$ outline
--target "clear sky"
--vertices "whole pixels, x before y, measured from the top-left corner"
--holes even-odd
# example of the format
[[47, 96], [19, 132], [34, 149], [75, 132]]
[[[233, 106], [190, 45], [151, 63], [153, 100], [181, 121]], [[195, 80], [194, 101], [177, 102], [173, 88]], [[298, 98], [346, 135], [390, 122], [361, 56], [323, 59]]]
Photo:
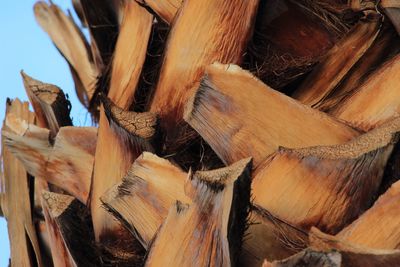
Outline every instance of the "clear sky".
[[[27, 100], [20, 75], [20, 71], [23, 70], [29, 75], [44, 82], [55, 84], [62, 88], [64, 92], [68, 94], [72, 105], [72, 110], [71, 114], [75, 126], [90, 125], [90, 117], [84, 108], [77, 99], [75, 92], [73, 83], [68, 66], [65, 61], [56, 49], [47, 35], [37, 24], [33, 15], [33, 6], [36, 1], [32, 0], [16, 0], [14, 1], [4, 1], [1, 6], [0, 11], [0, 55], [0, 121], [3, 121], [5, 109], [6, 97], [14, 98], [18, 97], [22, 100]], [[0, 267], [8, 266], [9, 253], [9, 247], [6, 223], [4, 218], [0, 217]], [[63, 10], [72, 9], [71, 0], [53, 0], [54, 3], [60, 6]]]

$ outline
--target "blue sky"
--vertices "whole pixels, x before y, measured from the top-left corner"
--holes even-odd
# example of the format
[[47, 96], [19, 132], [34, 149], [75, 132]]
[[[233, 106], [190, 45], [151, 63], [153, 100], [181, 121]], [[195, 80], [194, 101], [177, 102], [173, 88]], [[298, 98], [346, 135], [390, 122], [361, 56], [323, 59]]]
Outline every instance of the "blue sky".
[[[5, 109], [5, 102], [7, 97], [14, 98], [18, 97], [22, 100], [27, 100], [20, 75], [20, 70], [24, 70], [29, 75], [44, 82], [55, 84], [62, 88], [64, 92], [68, 94], [72, 105], [72, 110], [71, 114], [75, 126], [90, 125], [90, 118], [85, 109], [78, 101], [75, 93], [73, 81], [67, 64], [55, 48], [45, 32], [39, 27], [35, 20], [32, 7], [36, 1], [30, 0], [17, 0], [15, 1], [4, 1], [0, 10], [0, 44], [0, 121], [3, 121]], [[0, 216], [0, 267], [8, 266], [9, 248], [7, 229], [5, 219]], [[71, 0], [53, 0], [54, 3], [60, 6], [63, 10], [72, 9]]]

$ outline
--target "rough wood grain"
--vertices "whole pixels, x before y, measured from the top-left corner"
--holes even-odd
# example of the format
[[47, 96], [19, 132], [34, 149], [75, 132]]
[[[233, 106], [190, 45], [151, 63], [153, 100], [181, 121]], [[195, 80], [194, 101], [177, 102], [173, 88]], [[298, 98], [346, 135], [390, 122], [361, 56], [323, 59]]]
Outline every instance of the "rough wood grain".
[[[33, 189], [29, 187], [28, 176], [25, 169], [22, 164], [10, 151], [5, 144], [4, 136], [2, 138], [2, 153], [3, 173], [1, 182], [2, 192], [4, 192], [1, 206], [8, 223], [7, 225], [9, 236], [11, 253], [10, 257], [12, 266], [42, 266], [41, 254], [36, 233], [32, 219], [30, 196]], [[12, 101], [8, 99], [6, 105], [6, 114], [31, 122], [34, 120], [33, 114], [29, 110], [29, 106], [28, 102], [22, 102], [17, 99]], [[2, 132], [10, 130], [6, 123], [3, 123]]]
[[53, 145], [49, 142], [50, 134], [49, 130], [32, 125], [18, 119], [13, 116], [7, 116], [6, 125], [10, 125], [8, 129], [3, 130], [4, 143], [13, 154], [20, 160], [30, 174], [42, 178], [71, 194], [84, 203], [86, 203], [89, 193], [93, 162], [96, 145], [96, 141], [97, 129], [89, 127], [62, 127], [56, 137]]
[[385, 62], [399, 52], [400, 48], [400, 39], [396, 31], [389, 25], [384, 23], [381, 28], [378, 35], [371, 46], [357, 62], [347, 73], [326, 98], [316, 105], [315, 108], [328, 113], [337, 106], [339, 106], [348, 96], [353, 94], [371, 74]]
[[384, 125], [345, 144], [330, 146], [321, 146], [299, 149], [291, 149], [281, 148], [262, 163], [256, 170], [252, 184], [252, 192], [255, 204], [260, 206], [286, 221], [307, 231], [311, 226], [316, 226], [324, 231], [331, 233], [336, 233], [349, 223], [356, 218], [372, 204], [373, 198], [379, 188], [386, 163], [393, 149], [394, 145], [398, 140], [400, 128], [400, 120], [399, 118]]
[[61, 89], [55, 85], [44, 83], [29, 76], [22, 71], [21, 74], [24, 83], [25, 89], [33, 108], [35, 112], [35, 116], [37, 119], [37, 125], [40, 127], [49, 129], [53, 138], [55, 137], [58, 132], [60, 127], [65, 126], [72, 126], [72, 122], [70, 115], [71, 104]]
[[[136, 251], [140, 245], [138, 241], [134, 240], [129, 232], [122, 228], [102, 206], [100, 198], [104, 193], [116, 183], [120, 182], [137, 156], [141, 154], [144, 148], [131, 150], [136, 147], [136, 134], [140, 138], [140, 133], [130, 132], [128, 136], [126, 131], [121, 131], [119, 125], [114, 123], [104, 110], [107, 106], [102, 106], [100, 112], [99, 129], [92, 182], [90, 206], [96, 240], [104, 246], [104, 250], [109, 252], [111, 258], [122, 256], [127, 263], [132, 259], [131, 265], [137, 262], [141, 258]], [[109, 99], [119, 108], [126, 111], [132, 104], [145, 57], [153, 20], [153, 16], [137, 3], [133, 1], [123, 2], [123, 17], [112, 62], [110, 88], [108, 95]], [[134, 244], [132, 248], [129, 244]], [[128, 251], [125, 255], [123, 251]]]
[[381, 16], [375, 13], [371, 13], [355, 25], [347, 35], [331, 48], [323, 60], [315, 67], [311, 73], [296, 91], [293, 95], [294, 98], [307, 105], [314, 107], [316, 106], [327, 97], [342, 80], [349, 71], [360, 59], [375, 40], [379, 32], [381, 24]]
[[250, 193], [249, 188], [250, 184], [251, 159], [244, 159], [228, 167], [211, 171], [197, 172], [192, 176], [188, 182], [186, 193], [193, 200], [190, 205], [179, 202], [171, 208], [165, 221], [161, 227], [150, 249], [145, 266], [235, 266], [240, 248], [248, 209]]
[[140, 4], [150, 8], [153, 11], [164, 21], [168, 24], [172, 24], [174, 18], [176, 14], [181, 6], [183, 2], [182, 0], [135, 0]]
[[191, 89], [198, 83], [204, 72], [204, 68], [215, 61], [226, 63], [240, 63], [253, 27], [258, 0], [243, 1], [239, 0], [230, 1], [218, 0], [208, 0], [204, 1], [185, 1], [176, 19], [169, 36], [160, 75], [153, 99], [150, 105], [150, 110], [159, 114], [161, 127], [165, 134], [165, 146], [171, 150], [176, 150], [180, 143], [185, 140], [183, 114], [184, 105], [191, 94]]
[[[95, 246], [94, 235], [91, 225], [90, 217], [85, 206], [75, 198], [71, 196], [44, 191], [42, 197], [42, 202], [45, 209], [46, 221], [53, 226], [54, 230], [53, 234], [63, 247], [63, 248], [52, 246], [51, 247], [53, 254], [53, 259], [65, 260], [65, 265], [63, 265], [63, 262], [59, 263], [54, 262], [54, 266], [100, 266], [100, 257]], [[63, 251], [63, 254], [55, 258], [54, 255]]]
[[147, 250], [154, 236], [166, 217], [170, 208], [179, 200], [185, 203], [191, 203], [191, 200], [184, 194], [184, 184], [187, 178], [187, 174], [177, 167], [172, 164], [168, 161], [148, 152], [145, 152], [135, 160], [127, 174], [120, 183], [116, 185], [103, 195], [101, 199], [107, 209], [116, 217], [121, 220], [124, 224], [136, 237]]
[[400, 55], [397, 55], [389, 60], [387, 63], [382, 66], [361, 85], [355, 92], [347, 97], [342, 103], [332, 110], [330, 112], [331, 115], [337, 118], [341, 119], [358, 128], [367, 131], [372, 129], [400, 115], [400, 99], [399, 95], [400, 65]]
[[373, 206], [364, 213], [356, 220], [342, 230], [336, 235], [339, 239], [347, 241], [357, 245], [375, 249], [400, 249], [400, 233], [399, 229], [400, 221], [399, 215], [400, 186], [400, 182], [398, 181], [391, 186], [384, 194], [380, 196]]
[[75, 77], [77, 95], [82, 104], [87, 107], [89, 106], [89, 102], [93, 95], [95, 80], [98, 74], [98, 71], [94, 65], [89, 46], [82, 33], [74, 22], [72, 17], [68, 16], [57, 6], [52, 3], [48, 4], [42, 1], [38, 1], [34, 7], [34, 11], [36, 20], [43, 29], [51, 38], [55, 45], [71, 66], [72, 73]]
[[213, 64], [207, 68], [206, 74], [199, 88], [187, 104], [185, 112], [185, 120], [202, 136], [225, 163], [231, 163], [241, 158], [249, 156], [253, 157], [254, 163], [256, 167], [269, 155], [281, 146], [295, 148], [316, 145], [326, 145], [343, 143], [357, 136], [358, 132], [321, 112], [312, 109], [268, 87], [249, 73], [234, 65]]

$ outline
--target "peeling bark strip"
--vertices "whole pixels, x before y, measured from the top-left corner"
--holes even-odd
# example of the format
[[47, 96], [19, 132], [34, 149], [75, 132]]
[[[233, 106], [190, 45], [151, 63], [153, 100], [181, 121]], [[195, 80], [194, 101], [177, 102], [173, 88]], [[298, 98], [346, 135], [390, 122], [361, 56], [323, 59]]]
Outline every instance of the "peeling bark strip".
[[[121, 181], [133, 162], [142, 152], [137, 150], [128, 151], [126, 145], [133, 144], [137, 141], [134, 135], [127, 135], [125, 130], [115, 130], [119, 124], [112, 123], [112, 116], [108, 119], [104, 110], [105, 106], [100, 109], [100, 115], [98, 141], [96, 150], [91, 192], [91, 211], [96, 241], [100, 241], [104, 251], [110, 254], [110, 261], [122, 257], [126, 264], [137, 264], [141, 259], [138, 241], [134, 240], [130, 233], [122, 228], [116, 220], [102, 208], [100, 197], [116, 183]], [[145, 58], [147, 47], [152, 25], [153, 16], [145, 9], [133, 1], [125, 1], [123, 5], [123, 17], [112, 62], [110, 88], [108, 95], [109, 99], [117, 106], [123, 110], [128, 110], [134, 99], [135, 92]]]
[[92, 98], [94, 90], [94, 85], [98, 72], [94, 65], [89, 46], [82, 33], [74, 22], [72, 18], [65, 15], [59, 7], [51, 3], [49, 4], [40, 1], [35, 4], [34, 9], [36, 19], [45, 32], [50, 36], [55, 45], [71, 66], [72, 73], [76, 75], [75, 85], [77, 94], [80, 101], [85, 107], [88, 107], [90, 99]]
[[[27, 174], [21, 162], [13, 155], [5, 144], [5, 139], [2, 135], [2, 170], [4, 171], [1, 176], [1, 190], [4, 194], [1, 199], [1, 206], [8, 223], [7, 224], [10, 242], [11, 260], [13, 266], [42, 266], [42, 259], [37, 237], [32, 219], [30, 195], [33, 188], [29, 187]], [[18, 98], [12, 101], [8, 99], [6, 105], [6, 115], [15, 117], [32, 123], [34, 119], [34, 114], [29, 111], [29, 106], [28, 102], [21, 102]], [[2, 134], [6, 131], [10, 130], [9, 126], [4, 121], [2, 129]]]
[[235, 265], [241, 245], [242, 235], [245, 229], [245, 225], [248, 209], [250, 193], [250, 172], [252, 167], [250, 159], [244, 159], [228, 167], [211, 171], [197, 172], [192, 176], [188, 182], [186, 193], [193, 200], [190, 205], [177, 202], [175, 206], [171, 208], [152, 245], [146, 261], [146, 266], [227, 266]]
[[342, 230], [336, 235], [340, 239], [362, 246], [375, 249], [400, 249], [400, 219], [398, 215], [400, 212], [400, 180], [391, 186], [384, 194], [380, 196], [373, 206], [358, 218], [358, 219]]
[[294, 225], [307, 230], [312, 226], [316, 226], [330, 233], [336, 233], [366, 210], [369, 206], [380, 185], [386, 163], [393, 149], [394, 144], [398, 141], [400, 128], [400, 117], [382, 126], [347, 143], [341, 145], [313, 147], [300, 149], [291, 149], [281, 148], [267, 159], [257, 168], [252, 185], [252, 192], [255, 204], [269, 211], [280, 218]]
[[89, 127], [61, 127], [53, 146], [49, 141], [50, 134], [49, 130], [38, 127], [16, 118], [11, 114], [6, 117], [6, 124], [8, 128], [3, 130], [2, 134], [4, 139], [4, 143], [7, 147], [22, 163], [29, 173], [36, 177], [42, 178], [71, 194], [84, 203], [86, 203], [88, 197], [90, 185], [90, 181], [97, 138], [96, 140], [97, 129]]
[[101, 199], [107, 209], [126, 226], [129, 230], [141, 243], [147, 250], [153, 238], [158, 229], [166, 217], [170, 208], [179, 200], [185, 203], [191, 203], [191, 200], [184, 194], [184, 184], [187, 178], [187, 174], [167, 160], [160, 158], [153, 154], [146, 152], [138, 157], [122, 181], [105, 193]]
[[229, 164], [241, 158], [249, 156], [253, 157], [256, 167], [269, 155], [281, 146], [296, 148], [317, 145], [327, 145], [344, 143], [358, 135], [359, 133], [346, 125], [322, 113], [312, 109], [268, 87], [249, 73], [234, 65], [213, 64], [206, 69], [206, 73], [197, 92], [188, 102], [185, 112], [185, 120], [205, 139], [224, 162]]
[[[45, 212], [46, 222], [49, 222], [55, 229], [54, 235], [63, 246], [63, 248], [51, 246], [52, 253], [64, 252], [64, 254], [56, 256], [54, 253], [53, 255], [54, 266], [100, 266], [100, 258], [95, 247], [94, 236], [93, 230], [91, 227], [90, 217], [85, 206], [72, 196], [65, 195], [44, 191], [42, 202]], [[65, 260], [65, 264], [61, 263]], [[57, 264], [54, 260], [58, 261]]]
[[172, 23], [175, 16], [181, 6], [183, 2], [183, 0], [135, 0], [142, 5], [150, 8], [163, 20], [168, 24]]
[[392, 58], [369, 77], [354, 93], [350, 95], [341, 103], [329, 112], [334, 117], [341, 119], [358, 128], [367, 131], [372, 129], [400, 115], [400, 54]]
[[352, 67], [358, 62], [375, 40], [380, 30], [381, 22], [381, 16], [376, 13], [371, 13], [364, 18], [338, 43], [332, 48], [321, 63], [314, 68], [312, 72], [296, 91], [293, 96], [296, 99], [305, 104], [316, 108], [324, 99], [330, 95], [335, 88], [343, 79]]
[[185, 1], [177, 16], [168, 38], [164, 60], [160, 76], [150, 110], [159, 114], [161, 127], [166, 134], [166, 147], [176, 148], [181, 140], [186, 138], [181, 136], [180, 127], [183, 122], [183, 113], [184, 105], [191, 94], [191, 89], [197, 85], [204, 72], [204, 68], [215, 61], [226, 63], [240, 63], [252, 30], [253, 23], [259, 0], [250, 0], [246, 1], [238, 0], [231, 1], [217, 0], [204, 0], [202, 1]]

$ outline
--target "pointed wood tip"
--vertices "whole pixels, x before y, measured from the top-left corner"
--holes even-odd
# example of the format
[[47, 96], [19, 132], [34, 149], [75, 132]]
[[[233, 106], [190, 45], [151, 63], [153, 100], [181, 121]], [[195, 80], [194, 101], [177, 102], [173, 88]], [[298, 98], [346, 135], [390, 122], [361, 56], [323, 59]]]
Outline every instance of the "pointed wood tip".
[[113, 103], [107, 96], [101, 95], [101, 100], [103, 104], [105, 113], [109, 121], [115, 123], [117, 127], [121, 128], [129, 133], [141, 138], [148, 139], [152, 138], [155, 134], [157, 129], [158, 120], [156, 114], [150, 112], [136, 113], [138, 112], [127, 111], [122, 109]]
[[282, 147], [278, 148], [280, 152], [291, 151], [297, 153], [303, 157], [306, 156], [315, 156], [322, 159], [352, 159], [357, 158], [372, 151], [385, 147], [391, 144], [395, 144], [399, 140], [400, 124], [400, 116], [374, 129], [367, 133], [361, 135], [346, 143], [337, 145], [327, 146], [318, 146], [296, 149], [291, 149]]
[[223, 186], [232, 182], [239, 178], [243, 173], [247, 171], [251, 171], [252, 167], [252, 159], [253, 158], [249, 157], [238, 161], [234, 163], [229, 166], [213, 170], [205, 171], [198, 171], [194, 173], [190, 179], [195, 179], [207, 183]]
[[58, 217], [64, 213], [65, 211], [71, 204], [75, 199], [75, 198], [71, 196], [47, 191], [43, 191], [42, 193], [42, 197], [44, 202], [47, 206], [51, 217], [54, 218]]

